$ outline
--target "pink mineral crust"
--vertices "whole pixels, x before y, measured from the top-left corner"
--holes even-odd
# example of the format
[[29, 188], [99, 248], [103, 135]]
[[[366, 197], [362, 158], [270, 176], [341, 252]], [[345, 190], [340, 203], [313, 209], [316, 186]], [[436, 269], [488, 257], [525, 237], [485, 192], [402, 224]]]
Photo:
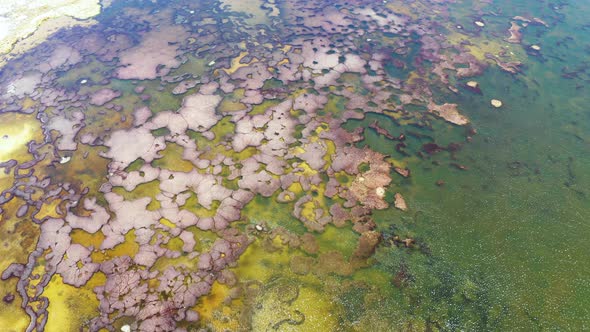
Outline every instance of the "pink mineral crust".
[[178, 113], [186, 120], [189, 129], [200, 132], [203, 132], [208, 130], [220, 120], [221, 116], [216, 114], [216, 108], [221, 101], [222, 98], [217, 95], [196, 93], [198, 94], [191, 95], [184, 98], [182, 106]]
[[101, 228], [105, 238], [101, 245], [101, 249], [110, 249], [124, 241], [124, 237], [130, 230], [134, 229], [138, 230], [144, 227], [149, 232], [153, 232], [150, 227], [158, 223], [161, 216], [159, 212], [147, 210], [147, 205], [151, 202], [151, 198], [146, 197], [131, 201], [126, 201], [123, 197], [111, 192], [104, 194], [105, 198], [109, 204], [110, 209], [115, 213], [115, 218]]
[[303, 25], [308, 27], [321, 28], [327, 33], [333, 34], [334, 33], [341, 33], [347, 30], [348, 26], [352, 24], [352, 21], [347, 18], [346, 14], [331, 6], [324, 8], [321, 14], [316, 15], [312, 16], [305, 16], [304, 18]]
[[349, 174], [358, 174], [358, 167], [364, 158], [364, 152], [358, 148], [352, 147], [344, 147], [342, 148], [338, 148], [335, 155], [333, 157], [333, 162], [331, 167], [335, 172], [344, 171]]
[[327, 162], [324, 159], [327, 149], [323, 141], [316, 141], [303, 146], [304, 152], [297, 155], [300, 158], [306, 162], [312, 169], [317, 170], [322, 170]]
[[57, 267], [57, 265], [62, 259], [66, 251], [71, 246], [71, 239], [70, 237], [71, 227], [65, 223], [62, 219], [48, 219], [41, 224], [41, 233], [36, 248], [45, 250], [49, 249], [52, 251], [46, 255], [46, 258], [49, 266]]
[[515, 22], [511, 22], [511, 26], [509, 29], [510, 36], [506, 39], [507, 42], [512, 43], [521, 43], [522, 38], [522, 34], [520, 31], [520, 25], [519, 25]]
[[39, 71], [46, 73], [53, 69], [57, 69], [63, 66], [76, 64], [82, 60], [80, 53], [75, 49], [69, 46], [61, 44], [57, 46], [49, 58], [44, 62], [39, 65]]
[[160, 173], [160, 189], [164, 192], [172, 194], [179, 194], [191, 188], [191, 186], [196, 185], [202, 180], [202, 175], [196, 171], [192, 171], [187, 173], [181, 172], [174, 172], [169, 170], [163, 169]]
[[175, 112], [169, 111], [165, 111], [159, 113], [153, 117], [151, 121], [145, 124], [145, 127], [151, 130], [166, 128], [170, 130], [170, 136], [179, 135], [185, 133], [189, 125], [186, 119], [181, 115]]
[[185, 80], [179, 83], [172, 91], [172, 93], [176, 95], [185, 93], [190, 89], [194, 88], [199, 82], [200, 81], [190, 79], [189, 80]]
[[[100, 269], [107, 277], [105, 284], [94, 289], [100, 302], [99, 308], [102, 314], [109, 314], [118, 311], [122, 315], [134, 316], [138, 314], [140, 301], [145, 300], [148, 289], [147, 284], [142, 282], [147, 279], [155, 277], [157, 272], [150, 272], [140, 269], [130, 269], [133, 263], [131, 258], [127, 256], [120, 256], [101, 264]], [[95, 323], [100, 324], [100, 322]]]
[[191, 252], [193, 251], [196, 244], [193, 233], [186, 231], [182, 231], [179, 236], [179, 238], [183, 241], [183, 245], [182, 250], [185, 252]]
[[145, 164], [137, 171], [132, 171], [128, 173], [121, 171], [115, 173], [109, 177], [109, 181], [112, 186], [122, 186], [125, 190], [130, 191], [134, 190], [137, 186], [141, 184], [150, 182], [158, 178], [160, 171], [158, 168], [154, 168], [149, 164]]
[[79, 244], [72, 244], [67, 250], [63, 260], [58, 264], [57, 273], [61, 274], [63, 278], [63, 282], [72, 286], [79, 287], [86, 284], [87, 282], [99, 268], [99, 264], [93, 263], [90, 257], [91, 250]]
[[259, 89], [254, 89], [250, 90], [246, 90], [242, 99], [240, 99], [240, 102], [245, 104], [256, 105], [260, 104], [264, 101], [264, 97], [261, 93]]
[[316, 115], [316, 111], [321, 108], [326, 104], [328, 100], [326, 96], [322, 95], [316, 95], [312, 94], [304, 93], [295, 98], [293, 106], [293, 109], [298, 110], [303, 110], [308, 116], [313, 117]]
[[134, 161], [141, 157], [147, 164], [156, 158], [161, 156], [157, 153], [165, 148], [165, 139], [162, 137], [154, 137], [148, 129], [143, 127], [121, 130], [113, 132], [109, 138], [105, 140], [104, 146], [109, 147], [109, 151], [101, 154], [104, 157], [112, 159], [110, 170], [121, 170], [125, 168]]
[[284, 169], [287, 167], [287, 163], [282, 159], [275, 156], [270, 155], [262, 153], [260, 154], [256, 154], [251, 158], [261, 164], [265, 164], [265, 169], [271, 173], [277, 175], [281, 175], [284, 173]]
[[[347, 200], [344, 206], [352, 207], [356, 201], [371, 209], [383, 209], [388, 207], [388, 203], [384, 199], [385, 189], [391, 181], [389, 174], [391, 165], [384, 160], [385, 156], [379, 153], [366, 148], [362, 150], [354, 147], [338, 147], [336, 155], [333, 156], [333, 162], [330, 169], [335, 172], [344, 170], [349, 174], [357, 174], [356, 178], [350, 186], [349, 191], [340, 191], [339, 196]], [[367, 172], [360, 173], [359, 166], [362, 163], [368, 163], [370, 168]]]
[[[324, 69], [330, 69], [338, 65], [340, 55], [337, 51], [330, 48], [331, 41], [322, 37], [317, 37], [312, 40], [304, 42], [302, 49], [302, 55], [304, 58], [304, 66], [312, 69], [316, 73], [320, 73]], [[335, 51], [330, 53], [329, 51]]]
[[272, 78], [272, 74], [268, 71], [268, 67], [263, 63], [257, 62], [245, 67], [242, 67], [237, 70], [231, 75], [231, 79], [243, 81], [237, 85], [248, 90], [258, 90], [262, 88], [265, 80]]
[[144, 106], [137, 108], [133, 113], [133, 126], [138, 127], [145, 123], [152, 115], [152, 111], [146, 106]]
[[57, 149], [62, 150], [72, 151], [77, 149], [77, 143], [75, 142], [75, 138], [80, 129], [84, 126], [84, 121], [85, 117], [83, 112], [75, 111], [69, 116], [62, 115], [51, 118], [45, 128], [46, 132], [48, 133], [53, 130], [58, 131], [60, 134], [57, 144]]
[[[133, 259], [136, 264], [144, 266], [149, 268], [155, 263], [158, 258], [163, 256], [168, 251], [156, 244], [152, 245], [153, 244], [142, 244]], [[150, 236], [151, 239], [151, 233]]]
[[199, 272], [184, 273], [172, 267], [170, 267], [162, 272], [162, 274], [159, 278], [159, 285], [156, 290], [161, 293], [171, 294], [173, 303], [176, 308], [188, 308], [194, 306], [199, 298], [200, 297], [209, 293], [211, 286], [209, 282], [203, 278], [203, 272], [199, 271]]
[[243, 167], [241, 170], [241, 178], [238, 182], [239, 187], [243, 189], [247, 189], [255, 193], [260, 194], [266, 197], [270, 197], [280, 186], [280, 182], [278, 178], [269, 173], [265, 170], [258, 171], [261, 165], [253, 158], [249, 158], [242, 163]]
[[400, 193], [396, 193], [395, 196], [395, 202], [394, 204], [396, 208], [401, 210], [403, 211], [407, 211], [408, 209], [407, 203], [406, 202], [404, 198]]
[[314, 203], [312, 195], [305, 195], [298, 200], [294, 205], [293, 214], [296, 218], [303, 222], [304, 226], [310, 231], [316, 231], [321, 232], [327, 224], [331, 221], [331, 217], [321, 208], [314, 209], [314, 216], [313, 220], [308, 218], [302, 214], [303, 209], [303, 205], [310, 203], [317, 205], [317, 203]]
[[90, 104], [97, 106], [102, 106], [121, 95], [121, 91], [117, 91], [107, 88], [103, 88], [93, 93], [90, 98]]
[[385, 187], [391, 182], [391, 179], [387, 173], [370, 170], [358, 176], [353, 182], [350, 187], [350, 191], [358, 201], [368, 208], [373, 209], [384, 209], [388, 207], [388, 203], [383, 200]]
[[405, 17], [391, 13], [392, 14], [385, 15], [378, 13], [376, 13], [374, 9], [367, 7], [362, 7], [360, 8], [355, 8], [352, 12], [366, 19], [370, 19], [374, 21], [378, 25], [381, 27], [390, 26], [390, 32], [399, 32], [401, 31], [399, 27], [404, 27], [408, 21]]
[[296, 123], [290, 116], [290, 112], [293, 102], [289, 99], [276, 106], [268, 109], [266, 113], [272, 118], [267, 124], [266, 130], [264, 131], [264, 135], [268, 142], [260, 147], [261, 152], [270, 155], [282, 157], [287, 153], [289, 145], [297, 141], [293, 136]]
[[65, 219], [69, 226], [74, 229], [81, 229], [89, 233], [96, 233], [103, 225], [107, 223], [110, 217], [106, 209], [96, 203], [96, 198], [85, 198], [83, 205], [85, 210], [92, 211], [92, 214], [89, 216], [77, 216], [71, 212], [67, 214]]
[[442, 105], [437, 105], [431, 101], [428, 106], [429, 107], [429, 111], [439, 116], [449, 122], [458, 125], [464, 125], [470, 122], [465, 116], [460, 114], [457, 108], [457, 104], [452, 104], [446, 103]]
[[123, 51], [119, 59], [122, 66], [118, 69], [116, 74], [119, 79], [138, 79], [142, 80], [149, 79], [154, 79], [160, 76], [166, 75], [172, 68], [178, 67], [181, 63], [177, 58], [179, 44], [176, 42], [183, 42], [188, 36], [188, 34], [181, 25], [169, 25], [153, 30], [146, 34], [139, 45]]
[[20, 74], [4, 87], [2, 87], [2, 95], [7, 96], [11, 96], [13, 95], [22, 98], [26, 95], [32, 94], [41, 82], [42, 77], [42, 73], [38, 71], [31, 71], [31, 72]]

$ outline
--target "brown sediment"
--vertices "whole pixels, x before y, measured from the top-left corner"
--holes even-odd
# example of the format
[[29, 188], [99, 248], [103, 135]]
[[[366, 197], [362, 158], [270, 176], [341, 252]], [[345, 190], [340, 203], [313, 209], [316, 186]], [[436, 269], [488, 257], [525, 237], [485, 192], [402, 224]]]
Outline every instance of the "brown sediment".
[[522, 39], [522, 34], [520, 31], [521, 28], [515, 21], [511, 22], [511, 26], [509, 29], [510, 36], [506, 39], [507, 42], [512, 43], [518, 44], [521, 43]]
[[522, 66], [522, 63], [518, 61], [504, 62], [499, 59], [499, 57], [492, 55], [494, 54], [486, 53], [485, 56], [487, 58], [495, 61], [498, 66], [503, 70], [512, 74], [516, 74], [520, 72], [521, 71], [520, 67]]
[[396, 193], [394, 199], [395, 197], [395, 207], [400, 210], [405, 211], [409, 210], [408, 209], [408, 207], [404, 198], [400, 193]]

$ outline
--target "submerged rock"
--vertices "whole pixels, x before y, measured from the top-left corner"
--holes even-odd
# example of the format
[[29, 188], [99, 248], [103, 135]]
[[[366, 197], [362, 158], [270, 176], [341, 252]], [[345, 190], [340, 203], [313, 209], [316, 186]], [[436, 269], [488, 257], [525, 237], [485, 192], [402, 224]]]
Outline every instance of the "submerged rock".
[[498, 108], [502, 107], [503, 106], [503, 102], [497, 99], [492, 99], [490, 102], [493, 107]]
[[408, 209], [408, 207], [404, 198], [400, 193], [396, 193], [394, 197], [395, 199], [395, 203], [394, 203], [396, 208], [403, 211], [407, 211]]

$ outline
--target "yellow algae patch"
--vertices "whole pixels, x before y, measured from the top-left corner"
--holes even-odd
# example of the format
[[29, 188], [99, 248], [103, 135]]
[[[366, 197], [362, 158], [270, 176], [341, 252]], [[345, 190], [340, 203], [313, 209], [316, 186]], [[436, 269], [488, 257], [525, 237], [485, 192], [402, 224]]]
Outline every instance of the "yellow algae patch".
[[243, 67], [247, 67], [251, 64], [259, 61], [255, 58], [249, 63], [241, 63], [241, 61], [245, 56], [249, 54], [250, 53], [246, 51], [242, 51], [238, 56], [231, 60], [231, 65], [229, 69], [223, 69], [226, 73], [231, 75], [239, 69]]
[[201, 298], [197, 304], [192, 309], [200, 313], [202, 324], [215, 331], [237, 331], [240, 327], [239, 321], [235, 319], [230, 319], [235, 316], [230, 307], [226, 305], [226, 301], [230, 296], [230, 288], [226, 285], [214, 282], [211, 291], [208, 295]]
[[392, 274], [376, 269], [361, 269], [357, 271], [352, 276], [354, 280], [366, 282], [368, 284], [375, 285], [381, 288], [385, 289], [389, 289], [391, 286]]
[[44, 331], [51, 332], [74, 331], [82, 329], [86, 322], [99, 314], [97, 310], [99, 303], [95, 295], [89, 287], [77, 288], [63, 283], [61, 276], [56, 274], [45, 288], [43, 295], [49, 299], [48, 316], [48, 320]]
[[0, 216], [0, 234], [3, 234], [0, 238], [0, 255], [3, 259], [0, 262], [0, 271], [4, 271], [12, 262], [20, 262], [25, 263], [30, 252], [34, 250], [38, 238], [40, 233], [38, 225], [32, 222], [13, 216], [16, 210], [22, 202], [18, 199], [14, 199], [10, 202], [6, 203], [3, 207], [5, 210], [4, 214]]
[[284, 59], [278, 62], [276, 66], [279, 66], [290, 63], [289, 59], [287, 58]]
[[92, 246], [95, 248], [99, 248], [103, 241], [105, 237], [101, 231], [99, 231], [93, 234], [88, 233], [80, 229], [74, 229], [70, 235], [72, 243], [77, 243], [83, 245], [87, 247]]
[[[149, 270], [156, 271], [161, 271], [165, 270], [169, 267], [180, 268], [178, 267], [184, 266], [185, 268], [192, 269], [196, 270], [197, 268], [198, 258], [190, 258], [186, 255], [182, 255], [175, 258], [159, 257], [154, 264]], [[181, 243], [179, 249], [173, 249], [172, 247], [178, 244], [170, 244], [165, 247], [172, 250], [181, 251], [182, 245]]]
[[0, 297], [3, 297], [10, 293], [16, 296], [14, 300], [11, 304], [4, 304], [0, 305], [0, 321], [3, 326], [1, 331], [6, 332], [16, 332], [25, 331], [29, 323], [30, 319], [23, 309], [21, 309], [22, 298], [15, 292], [18, 279], [16, 278], [12, 278], [8, 280], [0, 282]]
[[287, 53], [292, 49], [292, 45], [285, 45], [280, 49], [284, 52], [282, 53]]
[[[12, 262], [26, 263], [29, 253], [34, 250], [39, 234], [39, 229], [38, 225], [20, 218], [12, 217], [22, 201], [18, 199], [14, 199], [4, 205], [5, 212], [0, 217], [0, 254], [0, 271], [4, 271]], [[21, 298], [16, 291], [17, 278], [13, 278], [0, 282], [0, 299], [9, 294], [15, 295], [14, 301], [10, 304], [0, 304], [0, 319], [1, 331], [24, 331], [29, 323], [28, 315], [21, 308]]]
[[34, 1], [24, 0], [7, 0], [0, 2], [0, 66], [4, 65], [9, 59], [39, 44], [61, 28], [78, 25], [87, 26], [93, 24], [94, 20], [85, 20], [99, 14], [101, 10], [100, 0], [38, 0]]
[[170, 228], [176, 228], [176, 225], [174, 223], [169, 220], [165, 218], [161, 218], [159, 221], [161, 224]]
[[[234, 271], [242, 281], [256, 280], [260, 286], [255, 299], [256, 309], [252, 314], [252, 330], [257, 331], [277, 330], [284, 331], [335, 331], [338, 323], [337, 319], [340, 308], [332, 304], [331, 298], [317, 286], [322, 282], [312, 273], [305, 276], [297, 276], [290, 273], [290, 263], [295, 249], [291, 249], [283, 243], [279, 235], [272, 239], [268, 238], [252, 243], [239, 259], [238, 264]], [[292, 320], [289, 324], [286, 320]]]
[[291, 257], [290, 250], [283, 250], [284, 245], [278, 236], [272, 239], [272, 246], [280, 249], [270, 252], [265, 249], [259, 240], [250, 244], [246, 250], [239, 259], [238, 264], [234, 271], [241, 280], [257, 280], [264, 283], [276, 274], [289, 269]]
[[252, 328], [256, 331], [278, 330], [283, 331], [332, 331], [337, 330], [338, 324], [338, 308], [333, 303], [326, 293], [314, 288], [298, 285], [296, 282], [291, 284], [279, 285], [266, 291], [258, 303], [259, 305], [252, 318]]
[[117, 257], [121, 256], [125, 256], [134, 257], [139, 250], [139, 246], [135, 240], [135, 234], [134, 230], [130, 230], [125, 236], [124, 242], [116, 246], [112, 249], [100, 251], [94, 251], [91, 255], [92, 261], [99, 263]]
[[[302, 162], [297, 165], [297, 167], [303, 169], [294, 173], [298, 175], [310, 176], [314, 175], [318, 173], [318, 171], [314, 169], [305, 162]], [[291, 152], [296, 155], [305, 153], [305, 150], [301, 147], [294, 147]]]
[[491, 61], [485, 57], [486, 52], [497, 56], [501, 52], [511, 59], [507, 61], [514, 61], [526, 58], [526, 53], [520, 44], [512, 44], [496, 39], [490, 39], [484, 36], [480, 37], [471, 37], [460, 33], [449, 27], [449, 32], [446, 37], [450, 44], [457, 46], [461, 45], [464, 42], [470, 42], [463, 45], [478, 61]]
[[26, 97], [22, 100], [21, 105], [23, 109], [27, 109], [37, 104], [37, 102], [29, 97]]
[[37, 219], [52, 218], [59, 218], [65, 216], [63, 215], [58, 213], [56, 209], [62, 201], [61, 199], [54, 199], [48, 203], [44, 203], [39, 211], [35, 216]]
[[[32, 157], [28, 152], [27, 143], [33, 140], [42, 140], [43, 134], [39, 122], [35, 119], [34, 115], [27, 115], [15, 113], [8, 113], [0, 115], [0, 162], [12, 159], [22, 162], [32, 159]], [[3, 171], [0, 176], [5, 176]]]

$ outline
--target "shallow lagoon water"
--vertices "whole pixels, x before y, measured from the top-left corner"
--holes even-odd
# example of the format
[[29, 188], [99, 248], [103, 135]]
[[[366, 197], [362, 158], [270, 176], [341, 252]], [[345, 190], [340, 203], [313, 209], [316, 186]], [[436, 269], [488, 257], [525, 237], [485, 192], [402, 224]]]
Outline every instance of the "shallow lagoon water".
[[[507, 2], [479, 3], [396, 2], [334, 4], [320, 1], [301, 6], [294, 2], [253, 2], [253, 13], [220, 5], [139, 2], [115, 2], [96, 17], [98, 27], [64, 31], [2, 68], [2, 124], [8, 123], [3, 158], [22, 164], [35, 159], [33, 174], [12, 165], [0, 178], [5, 201], [2, 205], [2, 264], [3, 273], [1, 321], [12, 330], [118, 330], [127, 325], [133, 330], [380, 331], [468, 330], [586, 330], [590, 324], [589, 201], [590, 168], [587, 81], [588, 36], [585, 18], [590, 10], [584, 3]], [[256, 195], [238, 205], [240, 216], [210, 225], [204, 221], [231, 209], [226, 200], [207, 202], [208, 192], [195, 185], [170, 199], [163, 198], [183, 182], [173, 181], [192, 171], [201, 175], [186, 176], [186, 183], [211, 176], [219, 182], [210, 191], [244, 189]], [[158, 114], [181, 113], [190, 96], [220, 95], [210, 119], [191, 118], [203, 126], [180, 131], [170, 122], [159, 126]], [[112, 151], [125, 147], [109, 138], [135, 129], [138, 137], [150, 136], [165, 146], [157, 156], [146, 150], [132, 161]], [[467, 66], [459, 61], [439, 76], [434, 68], [442, 61], [431, 54], [472, 55], [483, 70], [459, 78], [456, 71]], [[268, 126], [282, 130], [285, 154], [273, 155], [289, 162], [280, 166], [265, 159], [249, 174], [251, 159], [274, 154], [264, 147], [274, 140]], [[250, 115], [265, 123], [247, 135], [263, 134], [261, 141], [236, 153], [235, 137]], [[165, 29], [176, 32], [160, 36], [168, 40], [143, 56], [158, 59], [144, 63], [125, 52], [144, 46], [149, 34]], [[429, 113], [434, 104], [454, 103], [470, 124], [458, 125]], [[330, 208], [348, 201], [369, 209], [342, 223]], [[336, 164], [362, 157], [355, 153], [344, 159], [337, 152], [355, 148], [359, 151], [375, 151], [354, 169], [338, 169]], [[89, 197], [106, 210], [105, 224], [93, 233], [99, 208], [83, 205]], [[115, 239], [110, 224], [134, 224], [111, 247], [104, 244]], [[383, 198], [365, 191], [373, 177], [383, 183]], [[522, 34], [520, 43], [507, 43], [511, 22], [516, 22]], [[334, 65], [353, 59], [356, 53], [365, 66], [334, 69]], [[243, 178], [271, 174], [263, 186], [249, 186]], [[286, 180], [290, 173], [301, 179], [271, 191], [274, 179]], [[88, 256], [72, 264], [71, 259], [85, 250], [67, 251], [75, 243], [88, 249]], [[64, 237], [48, 228], [60, 222], [73, 228]], [[407, 212], [395, 208], [395, 193], [401, 194], [408, 206]], [[117, 209], [119, 196], [126, 202], [150, 197], [144, 202]], [[262, 100], [245, 99], [247, 90], [264, 91]], [[31, 185], [34, 177], [51, 179], [46, 187]], [[304, 103], [277, 111], [285, 101], [298, 99]], [[70, 129], [77, 148], [63, 148]], [[464, 87], [468, 80], [478, 81], [480, 93]], [[210, 98], [192, 112], [210, 112]], [[112, 287], [112, 282], [132, 285], [138, 292]], [[75, 285], [85, 267], [93, 276]], [[519, 61], [516, 74], [501, 65]], [[119, 71], [125, 60], [139, 71]], [[299, 71], [301, 78], [280, 76], [288, 70]], [[82, 44], [91, 34], [100, 48]], [[119, 94], [109, 97], [96, 92], [106, 88]], [[306, 44], [323, 36], [333, 43]], [[492, 108], [490, 99], [502, 99], [502, 108]], [[306, 100], [318, 103], [318, 108], [303, 109]], [[44, 232], [60, 239], [54, 242], [43, 240]], [[82, 226], [70, 216], [89, 217]], [[338, 195], [331, 194], [329, 183], [338, 184]], [[340, 56], [331, 66], [327, 59], [334, 52]], [[410, 169], [407, 179], [393, 168]], [[349, 107], [352, 96], [361, 96], [355, 107]], [[136, 188], [124, 181], [139, 176]], [[155, 169], [159, 170], [155, 178], [142, 180]], [[148, 107], [148, 118], [142, 118], [140, 108]], [[192, 224], [187, 212], [203, 221]], [[388, 164], [386, 176], [375, 170]], [[349, 26], [335, 23], [340, 19], [351, 20]], [[381, 75], [376, 84], [364, 79]], [[40, 147], [26, 149], [31, 139]], [[266, 64], [248, 73], [258, 61]], [[16, 216], [24, 203], [29, 210]], [[414, 101], [402, 98], [414, 92]], [[49, 60], [53, 67], [38, 66]], [[206, 253], [215, 261], [208, 266]]]

